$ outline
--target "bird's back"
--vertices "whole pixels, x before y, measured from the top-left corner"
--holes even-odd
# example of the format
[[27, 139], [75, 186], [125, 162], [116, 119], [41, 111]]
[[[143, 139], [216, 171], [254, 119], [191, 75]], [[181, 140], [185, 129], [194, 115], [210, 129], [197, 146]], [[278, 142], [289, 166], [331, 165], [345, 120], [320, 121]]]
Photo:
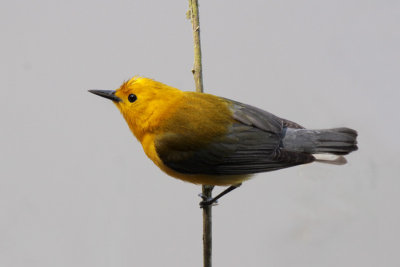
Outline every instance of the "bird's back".
[[210, 178], [214, 184], [224, 185], [232, 183], [232, 178], [236, 181], [238, 177], [248, 178], [251, 174], [279, 169], [310, 162], [314, 160], [313, 155], [282, 150], [280, 148], [284, 126], [284, 121], [269, 113], [258, 109], [252, 109], [248, 106], [222, 98], [204, 94], [188, 93], [182, 101], [172, 119], [165, 122], [162, 132], [155, 140], [155, 148], [159, 157], [165, 166], [178, 173], [181, 179], [191, 179], [197, 176], [203, 176], [204, 181], [199, 182], [204, 184], [206, 179]]

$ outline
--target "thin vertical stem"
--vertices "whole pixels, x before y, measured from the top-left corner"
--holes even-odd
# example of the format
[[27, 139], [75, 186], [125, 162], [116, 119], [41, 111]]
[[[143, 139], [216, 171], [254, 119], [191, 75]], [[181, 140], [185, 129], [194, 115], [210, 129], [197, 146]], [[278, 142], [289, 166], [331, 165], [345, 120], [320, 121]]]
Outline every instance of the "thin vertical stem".
[[204, 91], [203, 87], [202, 66], [201, 50], [200, 33], [199, 13], [198, 4], [198, 0], [189, 0], [189, 11], [188, 16], [189, 14], [192, 24], [193, 33], [194, 49], [194, 64], [192, 70], [194, 77], [197, 92], [202, 92]]
[[[188, 16], [190, 19], [192, 24], [194, 45], [194, 64], [192, 70], [196, 87], [196, 92], [203, 92], [202, 62], [201, 53], [200, 30], [198, 0], [189, 0], [189, 7]], [[204, 267], [212, 267], [212, 205], [207, 205], [203, 207], [203, 257]], [[213, 186], [202, 185], [202, 192], [203, 198], [208, 199], [212, 197]]]
[[[203, 266], [206, 267], [211, 267], [212, 265], [212, 205], [206, 205], [203, 209]], [[203, 196], [207, 199], [211, 199], [212, 198], [212, 194], [213, 186], [203, 185], [202, 188], [202, 192]]]

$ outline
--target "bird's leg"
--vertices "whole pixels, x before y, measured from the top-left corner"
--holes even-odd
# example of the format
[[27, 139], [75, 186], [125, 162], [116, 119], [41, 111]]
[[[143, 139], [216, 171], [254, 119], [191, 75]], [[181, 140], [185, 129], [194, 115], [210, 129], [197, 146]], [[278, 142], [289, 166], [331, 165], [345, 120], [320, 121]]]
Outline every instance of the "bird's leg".
[[240, 184], [232, 185], [213, 198], [209, 198], [207, 199], [203, 194], [199, 194], [199, 196], [204, 200], [199, 203], [200, 204], [200, 208], [204, 208], [206, 206], [211, 205], [215, 205], [217, 204], [217, 200], [228, 193], [241, 186], [241, 182]]

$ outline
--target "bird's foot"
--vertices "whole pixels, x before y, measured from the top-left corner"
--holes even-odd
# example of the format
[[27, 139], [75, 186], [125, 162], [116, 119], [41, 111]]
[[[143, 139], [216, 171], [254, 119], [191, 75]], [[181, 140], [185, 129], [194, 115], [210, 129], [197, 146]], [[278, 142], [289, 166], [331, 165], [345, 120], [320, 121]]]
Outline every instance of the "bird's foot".
[[199, 202], [200, 208], [205, 208], [206, 206], [210, 206], [210, 205], [214, 206], [218, 205], [218, 200], [214, 198], [209, 198], [204, 195], [205, 194], [199, 193], [201, 194], [197, 195], [203, 199], [200, 203]]

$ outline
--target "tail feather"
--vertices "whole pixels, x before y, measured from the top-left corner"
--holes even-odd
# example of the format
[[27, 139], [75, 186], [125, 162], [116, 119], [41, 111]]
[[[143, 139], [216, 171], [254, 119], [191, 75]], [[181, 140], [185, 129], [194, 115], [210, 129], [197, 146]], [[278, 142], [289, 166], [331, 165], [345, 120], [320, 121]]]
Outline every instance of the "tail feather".
[[343, 165], [347, 163], [346, 157], [337, 155], [329, 154], [313, 154], [314, 157], [316, 162], [325, 163], [336, 165]]
[[355, 130], [347, 128], [338, 128], [318, 130], [298, 129], [287, 128], [284, 136], [282, 142], [283, 147], [287, 150], [293, 151], [304, 152], [312, 154], [318, 154], [325, 153], [337, 155], [345, 155], [358, 149], [357, 144], [357, 133]]

